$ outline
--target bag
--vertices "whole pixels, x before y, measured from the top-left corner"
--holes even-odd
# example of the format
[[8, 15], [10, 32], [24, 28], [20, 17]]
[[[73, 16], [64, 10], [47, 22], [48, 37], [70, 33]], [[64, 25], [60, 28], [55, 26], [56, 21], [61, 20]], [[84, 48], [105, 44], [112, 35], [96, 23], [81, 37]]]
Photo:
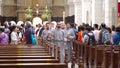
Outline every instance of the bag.
[[31, 32], [31, 38], [32, 44], [35, 44], [33, 45], [37, 44], [37, 40], [32, 32], [32, 29]]
[[[91, 35], [90, 35], [86, 33], [86, 34], [89, 38], [87, 45], [91, 45], [89, 44], [95, 45], [96, 43], [95, 37], [93, 33], [94, 32], [89, 32], [93, 34]], [[90, 44], [91, 39], [92, 41]]]
[[110, 34], [108, 30], [102, 30], [102, 44], [106, 44], [109, 45], [110, 43]]

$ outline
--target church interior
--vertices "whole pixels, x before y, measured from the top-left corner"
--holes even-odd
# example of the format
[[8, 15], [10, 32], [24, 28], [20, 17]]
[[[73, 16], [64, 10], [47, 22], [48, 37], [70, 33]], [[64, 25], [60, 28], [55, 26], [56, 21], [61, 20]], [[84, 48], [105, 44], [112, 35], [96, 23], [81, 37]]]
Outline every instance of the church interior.
[[120, 68], [120, 0], [0, 0], [0, 68]]

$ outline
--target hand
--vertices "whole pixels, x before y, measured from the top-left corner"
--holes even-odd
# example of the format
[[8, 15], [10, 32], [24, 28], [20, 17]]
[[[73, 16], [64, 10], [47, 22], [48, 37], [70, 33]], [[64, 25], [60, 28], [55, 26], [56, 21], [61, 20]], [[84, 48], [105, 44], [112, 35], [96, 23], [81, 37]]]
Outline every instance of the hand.
[[70, 38], [70, 34], [68, 34], [67, 36], [68, 40]]

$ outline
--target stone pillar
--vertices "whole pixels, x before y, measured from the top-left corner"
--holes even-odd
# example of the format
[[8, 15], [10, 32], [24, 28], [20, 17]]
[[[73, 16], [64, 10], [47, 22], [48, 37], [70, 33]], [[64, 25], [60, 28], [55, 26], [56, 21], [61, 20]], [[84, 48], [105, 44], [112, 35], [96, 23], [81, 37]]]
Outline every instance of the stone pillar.
[[69, 8], [68, 6], [69, 10], [69, 16], [75, 15], [74, 14], [74, 5], [73, 0], [68, 0], [67, 5], [68, 3]]
[[110, 12], [111, 18], [110, 16], [111, 23], [110, 27], [112, 25], [117, 25], [118, 21], [118, 0], [113, 0], [115, 1], [111, 0], [110, 1], [110, 10], [111, 14]]
[[74, 0], [74, 6], [75, 18], [75, 22], [78, 26], [82, 24], [82, 5], [81, 0]]
[[92, 25], [96, 23], [100, 25], [102, 23], [104, 23], [104, 8], [103, 10], [104, 6], [104, 2], [103, 1], [105, 0], [92, 0]]
[[92, 14], [92, 5], [91, 0], [81, 0], [82, 4], [82, 21], [83, 23], [87, 23], [91, 25], [92, 17], [91, 18]]
[[2, 17], [3, 12], [2, 14], [2, 0], [0, 0], [0, 14]]
[[109, 13], [110, 9], [109, 11], [110, 5], [109, 7], [110, 3], [109, 5], [109, 0], [105, 0], [105, 24], [108, 26], [110, 26], [111, 21], [110, 20], [110, 13], [109, 15], [110, 11]]
[[117, 13], [117, 7], [118, 1], [116, 0], [112, 1], [114, 0], [105, 0], [105, 22], [107, 26], [116, 25], [117, 23], [117, 15], [118, 11]]

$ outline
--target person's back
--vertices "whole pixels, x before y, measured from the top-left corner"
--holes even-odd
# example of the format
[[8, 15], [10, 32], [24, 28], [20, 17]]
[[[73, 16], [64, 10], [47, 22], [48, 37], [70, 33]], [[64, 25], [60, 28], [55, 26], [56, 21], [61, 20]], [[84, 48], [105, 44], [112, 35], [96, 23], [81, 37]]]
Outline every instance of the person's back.
[[100, 36], [99, 40], [99, 44], [110, 44], [110, 34], [108, 30], [107, 29], [103, 29], [100, 31], [100, 35], [99, 38]]
[[82, 42], [82, 31], [79, 31], [78, 34], [78, 39], [81, 44]]
[[99, 36], [99, 32], [101, 31], [97, 30], [95, 30], [93, 31], [95, 38], [95, 39], [98, 43]]
[[4, 45], [8, 44], [8, 35], [3, 32], [0, 34], [0, 44], [3, 44]]
[[86, 44], [89, 45], [91, 44], [94, 45], [96, 44], [95, 37], [93, 33], [94, 32], [88, 32], [90, 33], [86, 33], [84, 37], [85, 41]]
[[27, 28], [25, 32], [26, 44], [32, 44], [31, 37], [31, 29], [29, 27], [28, 30]]
[[99, 34], [99, 39], [98, 43], [101, 44], [105, 44], [109, 45], [110, 43], [110, 32], [106, 29], [106, 25], [102, 23], [101, 26], [102, 28]]
[[94, 31], [93, 31], [95, 38], [96, 42], [98, 43], [99, 36], [99, 32], [100, 32], [98, 29], [98, 24], [94, 24]]
[[95, 45], [96, 44], [95, 37], [92, 31], [91, 32], [91, 27], [87, 26], [89, 27], [86, 27], [86, 32], [88, 33], [85, 34], [83, 39], [85, 40], [82, 42], [88, 45], [93, 44], [91, 45]]
[[85, 28], [83, 26], [79, 26], [78, 29], [78, 39], [81, 44], [82, 42], [83, 37], [82, 34], [83, 36], [83, 31], [81, 31]]
[[114, 45], [119, 45], [120, 43], [120, 33], [115, 33], [113, 37], [113, 41]]
[[113, 36], [113, 41], [114, 45], [119, 45], [120, 43], [120, 27], [117, 27], [116, 30], [116, 32]]

